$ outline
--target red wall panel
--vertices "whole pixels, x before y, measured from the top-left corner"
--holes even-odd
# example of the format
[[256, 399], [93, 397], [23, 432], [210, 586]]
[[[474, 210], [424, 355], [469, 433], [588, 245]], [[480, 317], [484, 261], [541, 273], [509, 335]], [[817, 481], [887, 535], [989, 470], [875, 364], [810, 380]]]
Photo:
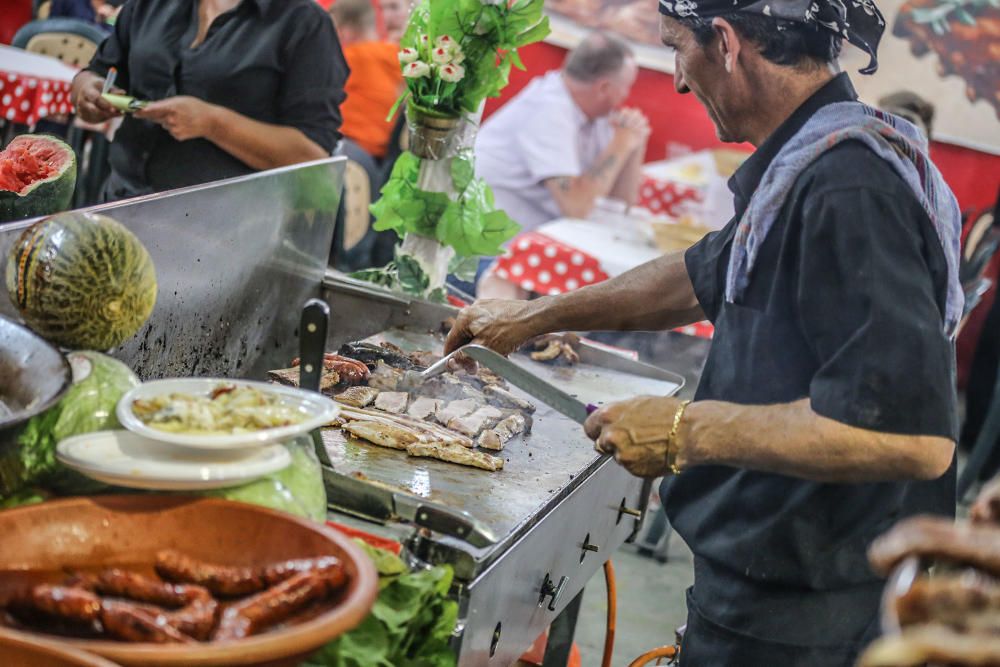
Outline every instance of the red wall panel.
[[[693, 95], [679, 95], [674, 89], [672, 76], [665, 73], [642, 69], [627, 104], [643, 110], [650, 120], [652, 131], [647, 153], [647, 160], [663, 159], [670, 144], [689, 147], [694, 150], [724, 146], [716, 137], [714, 128], [703, 108]], [[984, 208], [994, 204], [1000, 182], [1000, 157], [952, 145], [935, 142], [932, 146], [932, 156], [963, 208]], [[521, 54], [528, 71], [512, 70], [510, 84], [499, 99], [489, 100], [486, 110], [487, 116], [527, 84], [531, 78], [547, 71], [559, 68], [565, 55], [565, 49], [541, 42], [523, 49]], [[744, 145], [747, 150], [753, 149], [748, 145]]]

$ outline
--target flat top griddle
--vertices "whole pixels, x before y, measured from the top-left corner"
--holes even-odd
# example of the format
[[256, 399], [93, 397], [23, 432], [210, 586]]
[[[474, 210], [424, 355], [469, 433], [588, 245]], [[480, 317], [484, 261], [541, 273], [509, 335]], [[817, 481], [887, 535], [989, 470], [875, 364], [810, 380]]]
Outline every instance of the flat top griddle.
[[[512, 386], [511, 391], [537, 405], [532, 432], [513, 438], [499, 454], [506, 461], [503, 471], [491, 472], [430, 459], [410, 457], [404, 452], [362, 443], [336, 429], [323, 430], [323, 441], [334, 471], [345, 485], [365, 484], [372, 493], [338, 494], [341, 503], [356, 500], [359, 506], [343, 508], [365, 514], [362, 504], [383, 493], [405, 494], [466, 515], [489, 531], [500, 543], [532, 525], [534, 519], [547, 505], [574, 488], [583, 476], [602, 461], [580, 426]], [[600, 404], [644, 393], [673, 394], [684, 381], [671, 382], [640, 377], [619, 371], [582, 364], [571, 367], [559, 367], [532, 361], [524, 354], [511, 357], [536, 374], [578, 396], [582, 401]], [[391, 342], [404, 349], [441, 351], [442, 338], [428, 333], [393, 329], [366, 339], [371, 342]]]

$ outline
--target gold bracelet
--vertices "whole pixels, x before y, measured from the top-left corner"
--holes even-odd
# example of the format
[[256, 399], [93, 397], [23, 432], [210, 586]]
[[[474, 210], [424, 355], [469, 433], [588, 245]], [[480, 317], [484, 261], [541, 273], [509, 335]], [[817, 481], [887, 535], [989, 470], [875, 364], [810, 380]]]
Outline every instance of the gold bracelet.
[[679, 405], [675, 413], [671, 429], [667, 439], [667, 449], [666, 456], [669, 472], [674, 475], [680, 475], [681, 469], [676, 465], [676, 460], [678, 452], [674, 444], [682, 419], [687, 407], [691, 402], [691, 400], [683, 400]]

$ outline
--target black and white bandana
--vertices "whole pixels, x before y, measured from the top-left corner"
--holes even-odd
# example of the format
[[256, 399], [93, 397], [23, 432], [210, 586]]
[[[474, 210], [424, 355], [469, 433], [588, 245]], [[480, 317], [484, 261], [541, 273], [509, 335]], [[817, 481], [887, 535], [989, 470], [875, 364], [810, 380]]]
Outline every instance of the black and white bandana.
[[885, 20], [873, 0], [659, 0], [659, 13], [678, 19], [689, 18], [700, 18], [707, 19], [735, 12], [765, 15], [786, 21], [813, 25], [834, 32], [870, 56], [869, 65], [860, 71], [864, 74], [873, 74], [877, 69], [877, 48], [885, 27]]

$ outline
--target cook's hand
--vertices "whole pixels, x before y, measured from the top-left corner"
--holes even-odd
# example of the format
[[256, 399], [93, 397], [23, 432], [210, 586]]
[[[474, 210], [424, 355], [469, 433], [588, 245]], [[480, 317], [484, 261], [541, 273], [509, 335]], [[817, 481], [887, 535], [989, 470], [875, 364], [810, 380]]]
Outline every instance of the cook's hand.
[[595, 441], [595, 449], [602, 453], [613, 455], [616, 461], [634, 475], [651, 478], [669, 473], [668, 455], [668, 438], [673, 425], [673, 420], [680, 403], [679, 399], [667, 397], [641, 396], [635, 398], [607, 405], [591, 414], [584, 425], [587, 436]]
[[533, 336], [528, 320], [531, 315], [530, 302], [517, 300], [487, 299], [478, 301], [461, 311], [447, 337], [445, 344], [445, 354], [449, 353], [468, 343], [480, 344], [506, 356], [516, 350], [529, 338]]
[[[121, 113], [106, 100], [102, 96], [105, 79], [90, 71], [82, 71], [74, 77], [72, 84], [71, 97], [77, 116], [88, 123], [101, 123], [113, 117], [122, 115]], [[110, 91], [116, 94], [124, 94], [124, 90], [114, 87]]]
[[194, 97], [188, 96], [176, 96], [149, 103], [145, 108], [135, 113], [136, 117], [150, 120], [162, 126], [178, 141], [183, 141], [205, 137], [209, 134], [215, 121], [216, 106]]

